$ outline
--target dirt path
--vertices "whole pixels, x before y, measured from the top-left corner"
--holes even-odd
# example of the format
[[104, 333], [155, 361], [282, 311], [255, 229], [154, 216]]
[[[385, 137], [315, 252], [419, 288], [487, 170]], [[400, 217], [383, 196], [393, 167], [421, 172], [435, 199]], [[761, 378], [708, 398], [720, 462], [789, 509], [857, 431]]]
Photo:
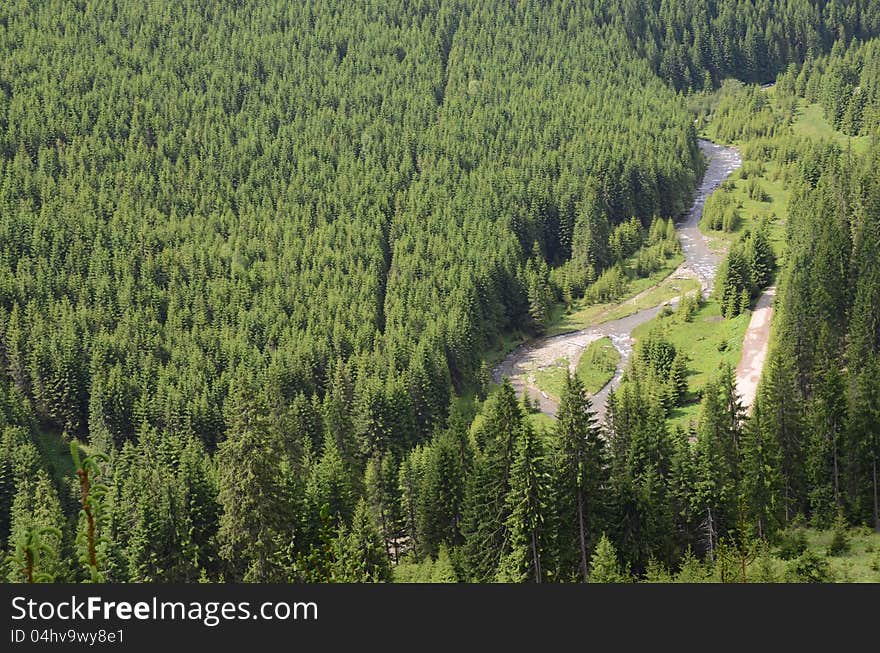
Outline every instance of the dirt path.
[[741, 358], [736, 370], [736, 389], [741, 398], [742, 404], [749, 413], [756, 397], [757, 389], [766, 358], [768, 349], [775, 291], [775, 286], [765, 290], [760, 297], [752, 314], [744, 339]]
[[[632, 330], [658, 314], [664, 304], [636, 312], [626, 317], [594, 325], [582, 330], [536, 339], [519, 346], [493, 370], [493, 380], [499, 384], [504, 377], [508, 378], [519, 395], [527, 390], [532, 399], [537, 401], [541, 412], [555, 417], [557, 403], [535, 386], [535, 373], [554, 365], [560, 359], [566, 359], [573, 371], [584, 350], [590, 343], [602, 337], [609, 337], [620, 354], [618, 367], [612, 380], [593, 397], [593, 405], [600, 421], [604, 420], [605, 406], [608, 394], [618, 386], [633, 349]], [[737, 150], [717, 145], [707, 141], [700, 141], [700, 147], [707, 159], [708, 166], [691, 208], [676, 226], [681, 241], [685, 262], [672, 275], [699, 278], [705, 295], [710, 292], [719, 261], [718, 253], [713, 252], [698, 226], [706, 199], [742, 163]], [[640, 293], [642, 295], [652, 290], [655, 286]], [[631, 298], [623, 304], [636, 300]]]

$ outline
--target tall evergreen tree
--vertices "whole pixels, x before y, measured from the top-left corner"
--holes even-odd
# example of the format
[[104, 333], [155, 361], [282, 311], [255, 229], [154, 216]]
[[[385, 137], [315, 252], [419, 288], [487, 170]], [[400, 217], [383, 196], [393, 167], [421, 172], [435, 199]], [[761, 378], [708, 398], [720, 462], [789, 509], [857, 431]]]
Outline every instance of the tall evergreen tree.
[[741, 453], [742, 457], [742, 492], [746, 516], [754, 526], [757, 538], [766, 539], [772, 536], [781, 523], [782, 496], [781, 455], [778, 442], [767, 429], [763, 405], [760, 399], [754, 406], [752, 415], [747, 423], [742, 435]]
[[234, 390], [228, 413], [229, 429], [227, 439], [221, 443], [217, 453], [219, 500], [222, 507], [218, 535], [221, 557], [226, 564], [226, 578], [232, 581], [275, 582], [286, 580], [292, 560], [297, 512], [289, 491], [292, 481], [280, 437], [268, 429], [267, 412], [251, 382], [243, 379]]
[[492, 397], [485, 411], [485, 418], [477, 438], [478, 449], [475, 453], [474, 468], [468, 478], [465, 490], [462, 531], [465, 540], [462, 552], [465, 568], [470, 579], [476, 581], [488, 581], [493, 577], [502, 558], [506, 554], [510, 539], [507, 526], [510, 508], [506, 498], [510, 490], [510, 478], [517, 443], [523, 428], [523, 415], [512, 386], [506, 379], [498, 392]]
[[509, 538], [496, 575], [497, 580], [509, 582], [529, 581], [539, 583], [548, 579], [552, 546], [551, 531], [548, 525], [548, 516], [551, 486], [539, 440], [529, 422], [525, 422], [517, 444], [516, 456], [511, 472], [510, 489], [505, 498], [508, 516], [505, 524]]
[[555, 463], [559, 534], [559, 561], [561, 578], [580, 576], [586, 582], [588, 574], [590, 557], [607, 518], [609, 471], [605, 440], [600, 433], [587, 391], [578, 377], [568, 374], [566, 384], [559, 406], [555, 430], [556, 440], [556, 459]]
[[338, 538], [339, 551], [333, 579], [338, 582], [360, 583], [367, 582], [390, 582], [392, 578], [390, 564], [386, 549], [370, 510], [365, 500], [361, 499], [355, 508], [351, 526], [342, 529]]

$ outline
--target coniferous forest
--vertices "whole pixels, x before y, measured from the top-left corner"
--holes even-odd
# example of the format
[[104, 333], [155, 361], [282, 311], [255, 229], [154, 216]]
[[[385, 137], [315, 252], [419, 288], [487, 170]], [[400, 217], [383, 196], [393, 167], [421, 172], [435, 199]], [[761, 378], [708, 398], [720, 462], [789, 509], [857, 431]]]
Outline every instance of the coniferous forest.
[[[0, 572], [7, 582], [653, 582], [858, 580], [828, 561], [859, 547], [880, 580], [880, 358], [880, 3], [873, 0], [384, 0], [380, 2], [7, 0], [0, 9]], [[500, 351], [549, 333], [571, 306], [614, 303], [681, 260], [675, 223], [690, 207], [707, 165], [699, 140], [709, 137], [742, 152], [743, 170], [708, 199], [700, 229], [721, 239], [722, 260], [712, 297], [686, 297], [638, 342], [602, 419], [581, 377], [565, 372], [552, 419], [492, 372]], [[719, 364], [697, 388], [694, 355], [671, 335], [715, 301], [721, 326], [743, 323], [770, 286], [776, 290], [769, 350], [754, 403], [743, 406], [732, 366]]]

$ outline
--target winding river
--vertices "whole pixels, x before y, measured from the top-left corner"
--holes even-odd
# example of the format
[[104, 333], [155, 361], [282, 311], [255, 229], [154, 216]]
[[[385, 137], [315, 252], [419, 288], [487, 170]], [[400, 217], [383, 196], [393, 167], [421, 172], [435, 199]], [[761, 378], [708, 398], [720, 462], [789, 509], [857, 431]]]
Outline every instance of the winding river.
[[[559, 359], [566, 359], [573, 371], [585, 348], [594, 341], [603, 337], [610, 338], [621, 357], [612, 380], [592, 397], [593, 405], [600, 421], [604, 421], [607, 397], [619, 384], [633, 349], [632, 330], [655, 317], [663, 309], [661, 304], [619, 319], [604, 322], [582, 330], [536, 339], [519, 346], [493, 370], [493, 380], [499, 384], [504, 377], [508, 377], [520, 397], [527, 390], [532, 399], [537, 401], [543, 413], [555, 416], [558, 404], [534, 385], [534, 375], [536, 371], [554, 366]], [[699, 279], [705, 296], [711, 291], [720, 258], [709, 246], [708, 241], [698, 228], [706, 199], [729, 175], [741, 166], [741, 159], [737, 150], [701, 140], [699, 145], [707, 161], [707, 168], [692, 206], [677, 225], [685, 260], [672, 276]]]

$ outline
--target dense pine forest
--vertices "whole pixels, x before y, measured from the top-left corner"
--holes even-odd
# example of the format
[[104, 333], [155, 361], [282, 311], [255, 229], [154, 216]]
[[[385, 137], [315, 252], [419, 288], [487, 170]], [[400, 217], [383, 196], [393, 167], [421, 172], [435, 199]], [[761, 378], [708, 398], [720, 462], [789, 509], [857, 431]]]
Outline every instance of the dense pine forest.
[[[880, 3], [869, 0], [657, 0], [585, 1], [433, 0], [256, 2], [11, 0], [0, 7], [0, 567], [9, 582], [228, 582], [764, 580], [832, 580], [827, 561], [806, 545], [806, 527], [829, 530], [836, 553], [880, 526], [877, 483], [880, 460], [880, 61]], [[643, 338], [601, 425], [580, 378], [567, 375], [555, 421], [537, 422], [509, 383], [492, 384], [490, 351], [545, 332], [564, 304], [617, 297], [631, 259], [640, 278], [654, 274], [678, 253], [673, 221], [689, 207], [705, 166], [697, 138], [708, 123], [717, 139], [741, 147], [759, 200], [768, 168], [790, 196], [786, 211], [743, 231], [737, 201], [717, 196], [707, 206], [706, 231], [735, 233], [716, 285], [723, 321], [749, 311], [764, 287], [777, 284], [771, 353], [750, 415], [738, 402], [731, 369], [722, 367], [697, 394], [687, 388], [687, 357], [659, 332]], [[813, 138], [795, 130], [797, 107], [818, 106], [833, 138]], [[691, 401], [699, 419], [672, 425], [673, 410]], [[672, 321], [698, 309], [683, 298]], [[776, 232], [784, 235], [784, 257], [770, 242]], [[771, 95], [756, 85], [777, 81]]]

